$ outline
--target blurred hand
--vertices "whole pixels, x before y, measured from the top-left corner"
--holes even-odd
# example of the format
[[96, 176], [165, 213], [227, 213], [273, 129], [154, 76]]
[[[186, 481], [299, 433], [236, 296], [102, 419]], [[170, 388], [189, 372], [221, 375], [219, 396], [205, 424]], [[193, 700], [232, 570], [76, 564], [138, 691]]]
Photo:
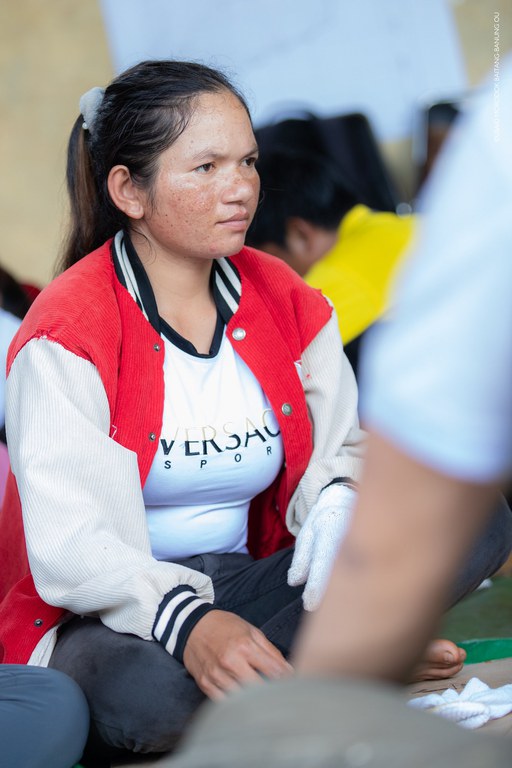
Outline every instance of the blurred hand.
[[191, 632], [186, 644], [183, 658], [186, 669], [192, 676], [201, 690], [210, 698], [216, 700], [223, 698], [225, 694], [236, 689], [245, 684], [262, 681], [262, 678], [276, 679], [290, 675], [293, 669], [280, 652], [265, 636], [261, 631], [233, 613], [213, 609], [199, 620]]

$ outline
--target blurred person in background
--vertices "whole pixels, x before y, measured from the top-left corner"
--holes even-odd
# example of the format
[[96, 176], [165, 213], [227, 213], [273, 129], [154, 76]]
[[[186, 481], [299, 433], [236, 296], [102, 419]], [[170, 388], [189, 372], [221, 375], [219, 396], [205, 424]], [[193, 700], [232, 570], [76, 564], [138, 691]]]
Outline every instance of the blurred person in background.
[[0, 285], [1, 305], [4, 310], [21, 319], [24, 317], [34, 299], [40, 291], [36, 286], [25, 283], [21, 283], [17, 280], [4, 268], [0, 266]]
[[0, 363], [2, 374], [0, 378], [0, 438], [5, 444], [5, 372], [8, 347], [20, 324], [35, 297], [39, 291], [35, 286], [18, 282], [6, 269], [0, 266]]
[[21, 319], [0, 306], [0, 363], [1, 367], [0, 384], [0, 434], [5, 444], [5, 431], [4, 427], [5, 421], [5, 374], [8, 348], [21, 323]]
[[8, 349], [10, 344], [33, 300], [39, 291], [35, 286], [21, 284], [4, 268], [0, 266], [0, 501], [3, 497], [9, 466], [8, 452], [6, 445], [5, 422], [5, 375]]
[[[351, 656], [351, 669], [362, 675], [361, 657], [357, 663], [355, 645], [367, 660], [365, 644], [360, 642], [370, 603], [379, 629], [372, 634], [372, 664], [364, 674], [403, 678], [433, 626], [459, 563], [484, 526], [500, 489], [507, 492], [512, 474], [512, 303], [509, 298], [512, 281], [512, 60], [508, 60], [497, 85], [483, 90], [448, 140], [441, 164], [427, 184], [423, 206], [428, 213], [413, 259], [405, 265], [388, 320], [376, 327], [367, 342], [363, 361], [361, 391], [362, 413], [369, 435], [365, 474], [359, 498], [357, 519], [339, 557], [329, 591], [298, 656], [304, 669], [320, 671], [323, 662], [331, 669], [336, 657], [341, 669]], [[344, 604], [348, 596], [340, 594], [341, 584], [358, 562], [374, 566], [381, 579], [356, 579], [362, 591], [357, 600], [359, 608], [350, 625], [353, 631], [340, 636], [332, 625], [324, 652], [320, 654], [321, 628], [333, 599]], [[415, 532], [418, 544], [413, 553], [405, 544]], [[330, 654], [327, 647], [334, 636], [338, 647]]]
[[259, 156], [257, 167], [261, 182], [261, 199], [247, 238], [248, 244], [275, 255], [284, 260], [313, 287], [321, 290], [332, 302], [336, 311], [345, 352], [357, 376], [360, 342], [366, 330], [381, 317], [387, 306], [388, 292], [393, 276], [412, 240], [417, 218], [413, 215], [399, 216], [391, 212], [374, 211], [362, 204], [332, 160], [318, 154], [301, 150], [274, 149]]

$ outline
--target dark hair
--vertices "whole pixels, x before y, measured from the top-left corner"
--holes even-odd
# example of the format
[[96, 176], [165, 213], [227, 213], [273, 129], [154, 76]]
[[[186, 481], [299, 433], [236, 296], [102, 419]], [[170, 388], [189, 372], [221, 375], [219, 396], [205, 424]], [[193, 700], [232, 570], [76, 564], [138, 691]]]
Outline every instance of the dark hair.
[[266, 243], [272, 242], [285, 247], [286, 239], [287, 221], [292, 217], [299, 217], [327, 229], [335, 229], [348, 211], [361, 200], [348, 184], [332, 160], [321, 155], [294, 150], [277, 149], [261, 155], [256, 166], [260, 177], [262, 194], [259, 206], [247, 236], [247, 243], [256, 247], [261, 247]]
[[250, 113], [243, 97], [223, 73], [196, 62], [174, 61], [144, 61], [132, 67], [114, 79], [106, 89], [91, 130], [85, 129], [83, 116], [79, 116], [73, 127], [68, 145], [67, 162], [67, 187], [70, 200], [70, 224], [59, 265], [60, 269], [65, 269], [99, 246], [128, 223], [127, 217], [113, 204], [108, 193], [107, 182], [110, 169], [117, 164], [126, 165], [134, 182], [151, 191], [157, 168], [158, 158], [176, 140], [186, 127], [194, 108], [194, 99], [202, 93], [229, 90]]

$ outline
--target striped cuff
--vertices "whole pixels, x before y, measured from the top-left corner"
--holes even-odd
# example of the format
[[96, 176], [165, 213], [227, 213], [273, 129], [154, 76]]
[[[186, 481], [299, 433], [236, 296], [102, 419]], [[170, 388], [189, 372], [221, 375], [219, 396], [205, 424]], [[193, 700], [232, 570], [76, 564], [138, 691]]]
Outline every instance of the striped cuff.
[[341, 484], [346, 486], [350, 488], [355, 491], [358, 491], [358, 486], [357, 482], [352, 479], [348, 477], [337, 477], [330, 481], [327, 485], [321, 489], [324, 490], [332, 485], [337, 484]]
[[193, 588], [187, 585], [182, 585], [169, 592], [163, 599], [158, 609], [152, 632], [153, 637], [173, 656], [182, 663], [185, 645], [191, 631], [199, 619], [215, 607], [210, 603], [198, 597]]

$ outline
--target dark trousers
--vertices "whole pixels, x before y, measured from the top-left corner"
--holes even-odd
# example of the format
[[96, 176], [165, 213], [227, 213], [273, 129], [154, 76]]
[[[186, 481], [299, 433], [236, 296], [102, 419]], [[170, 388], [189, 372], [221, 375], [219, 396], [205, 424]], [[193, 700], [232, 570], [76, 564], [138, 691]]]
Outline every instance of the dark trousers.
[[[158, 643], [148, 642], [132, 635], [113, 632], [96, 619], [76, 617], [62, 628], [50, 664], [72, 676], [83, 689], [90, 705], [92, 723], [90, 750], [95, 743], [109, 745], [114, 751], [123, 749], [138, 752], [158, 752], [172, 749], [204, 697], [182, 664], [169, 655]], [[218, 608], [235, 613], [259, 628], [284, 654], [288, 655], [302, 615], [302, 588], [290, 588], [287, 583], [287, 573], [294, 549], [288, 548], [262, 560], [255, 561], [247, 554], [204, 555], [186, 559], [182, 564], [207, 574], [212, 578], [215, 591], [215, 604]], [[502, 565], [512, 548], [512, 515], [504, 501], [499, 506], [460, 573], [452, 595], [452, 603], [474, 589]]]
[[[169, 655], [158, 643], [145, 641], [133, 635], [116, 633], [96, 619], [75, 617], [62, 628], [49, 666], [68, 672], [84, 690], [90, 706], [92, 724], [89, 752], [94, 753], [99, 741], [109, 745], [113, 757], [120, 748], [136, 752], [160, 752], [173, 748], [192, 715], [205, 698], [182, 664]], [[215, 603], [218, 608], [235, 613], [262, 630], [269, 640], [288, 656], [302, 613], [302, 588], [288, 587], [287, 574], [293, 552], [287, 548], [265, 559], [255, 561], [246, 554], [202, 555], [185, 560], [180, 563], [212, 577], [215, 591]]]
[[497, 506], [483, 532], [477, 540], [459, 573], [449, 597], [449, 608], [477, 588], [483, 580], [493, 575], [506, 561], [512, 550], [512, 513], [505, 497], [501, 496]]

